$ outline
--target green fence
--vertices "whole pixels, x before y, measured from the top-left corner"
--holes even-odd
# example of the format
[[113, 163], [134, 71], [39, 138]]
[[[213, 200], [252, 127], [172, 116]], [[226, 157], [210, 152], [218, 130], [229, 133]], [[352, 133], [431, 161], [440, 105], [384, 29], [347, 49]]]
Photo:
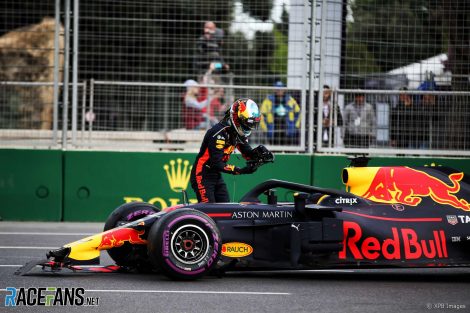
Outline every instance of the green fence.
[[[193, 153], [158, 153], [71, 151], [11, 150], [0, 150], [0, 194], [2, 201], [0, 208], [0, 216], [5, 220], [92, 221], [103, 221], [114, 208], [125, 202], [132, 201], [144, 201], [152, 203], [161, 208], [181, 203], [181, 189], [187, 189], [190, 200], [195, 202], [195, 196], [189, 185], [189, 172], [195, 157]], [[238, 201], [244, 193], [262, 181], [273, 178], [332, 188], [345, 189], [341, 182], [341, 170], [350, 163], [345, 156], [305, 155], [277, 154], [275, 163], [266, 165], [253, 174], [237, 176], [225, 175], [225, 180], [233, 201]], [[374, 158], [369, 164], [373, 166], [399, 165], [418, 166], [433, 164], [454, 167], [470, 174], [470, 161], [465, 159], [410, 158]], [[279, 201], [292, 201], [292, 195], [288, 190], [277, 190]], [[239, 155], [233, 155], [231, 162], [239, 166], [243, 166], [243, 161]]]
[[62, 151], [33, 150], [20, 150], [8, 149], [6, 150], [0, 150], [0, 217], [5, 220], [27, 220], [50, 221], [59, 221], [62, 219], [63, 169], [63, 155]]
[[[145, 201], [156, 205], [161, 208], [181, 203], [181, 189], [187, 189], [190, 200], [196, 202], [195, 196], [189, 184], [189, 172], [196, 154], [182, 153], [142, 153], [120, 152], [91, 152], [75, 151], [65, 153], [64, 180], [65, 184], [64, 197], [64, 220], [71, 221], [104, 221], [110, 212], [120, 204], [130, 201]], [[310, 164], [311, 158], [307, 156], [282, 155], [278, 157], [275, 164], [270, 164], [258, 170], [255, 174], [239, 176], [225, 175], [225, 179], [232, 198], [235, 201], [256, 184], [270, 178], [276, 178], [296, 181], [308, 184], [310, 180]], [[234, 154], [231, 161], [237, 165], [242, 165], [243, 161]]]

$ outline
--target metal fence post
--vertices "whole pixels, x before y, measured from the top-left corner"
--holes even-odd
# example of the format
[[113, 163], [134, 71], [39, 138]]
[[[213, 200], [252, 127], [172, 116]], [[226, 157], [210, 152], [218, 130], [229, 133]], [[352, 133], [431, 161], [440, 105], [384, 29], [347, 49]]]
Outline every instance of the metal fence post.
[[308, 18], [307, 11], [309, 0], [304, 0], [304, 6], [305, 10], [303, 10], [303, 30], [304, 34], [303, 39], [303, 47], [304, 51], [302, 59], [303, 66], [302, 67], [302, 78], [301, 99], [300, 110], [301, 114], [300, 119], [301, 117], [300, 134], [300, 146], [305, 148], [306, 126], [306, 89], [307, 63], [307, 59], [306, 52], [308, 40], [308, 31], [307, 27], [308, 23]]
[[[164, 130], [168, 130], [169, 128], [169, 115], [170, 110], [169, 110], [168, 91], [168, 87], [164, 87], [163, 104], [163, 117], [164, 115], [163, 124], [163, 128]], [[155, 117], [155, 114], [154, 115]]]
[[73, 59], [72, 76], [72, 144], [76, 144], [77, 130], [78, 91], [78, 47], [79, 25], [79, 0], [74, 0], [73, 5], [73, 26], [72, 30], [73, 34], [73, 50], [72, 55]]
[[323, 94], [324, 72], [324, 61], [323, 63], [324, 56], [324, 52], [326, 44], [325, 41], [326, 28], [327, 0], [322, 1], [321, 21], [321, 25], [320, 32], [321, 30], [320, 41], [319, 74], [318, 89], [318, 99], [317, 104], [318, 108], [317, 119], [317, 151], [321, 151], [322, 147], [323, 125]]
[[231, 87], [227, 89], [228, 91], [226, 96], [227, 102], [230, 105], [235, 101], [233, 85], [234, 85], [234, 75], [231, 71], [228, 75], [229, 79], [229, 83], [227, 84]]
[[87, 86], [87, 82], [83, 80], [82, 102], [82, 109], [81, 128], [81, 136], [80, 140], [83, 141], [84, 139], [84, 135], [86, 127], [85, 121], [86, 107], [86, 102]]
[[89, 121], [89, 126], [88, 131], [89, 129], [88, 136], [88, 140], [90, 143], [91, 139], [93, 124], [93, 118], [94, 114], [93, 110], [94, 110], [93, 104], [94, 98], [94, 79], [91, 79], [90, 82], [90, 88], [89, 103], [89, 107], [90, 117], [88, 123]]
[[316, 38], [316, 8], [317, 4], [316, 0], [312, 0], [311, 4], [310, 39], [310, 56], [309, 79], [309, 113], [308, 122], [309, 127], [308, 134], [308, 151], [311, 155], [314, 151], [313, 147], [314, 121], [314, 113], [315, 105], [314, 107], [315, 79], [315, 68], [314, 64], [315, 62], [314, 58], [315, 54]]
[[[212, 102], [211, 93], [211, 87], [209, 86], [207, 86], [207, 95], [206, 102], [207, 100], [206, 111], [206, 115], [205, 119], [206, 125], [205, 129], [210, 129], [211, 127], [210, 122], [211, 124], [211, 118], [210, 114], [211, 110], [211, 100]], [[210, 85], [211, 83], [212, 85], [212, 74], [209, 74], [206, 82], [205, 83]]]
[[[330, 134], [334, 134], [330, 136], [330, 138], [333, 137], [334, 139], [333, 141], [329, 141], [332, 142], [332, 147], [338, 147], [339, 143], [339, 138], [337, 137], [343, 137], [341, 136], [337, 136], [336, 129], [338, 126], [338, 122], [337, 124], [339, 109], [340, 111], [338, 100], [338, 95], [336, 87], [333, 87], [331, 95], [331, 99], [330, 101], [332, 106], [334, 119], [333, 118], [333, 123], [330, 123]], [[339, 128], [340, 132], [343, 129]], [[331, 125], [333, 125], [336, 127], [331, 127]], [[331, 148], [331, 145], [328, 147]]]
[[70, 27], [70, 0], [65, 0], [65, 6], [64, 10], [65, 14], [65, 21], [64, 38], [65, 42], [64, 49], [64, 61], [63, 84], [63, 103], [62, 136], [62, 147], [64, 150], [67, 149], [67, 140], [68, 118], [68, 97], [69, 79], [69, 75], [68, 71], [69, 63]]
[[59, 86], [59, 48], [60, 26], [60, 0], [55, 0], [55, 21], [54, 44], [54, 58], [53, 91], [53, 135], [52, 144], [57, 146], [58, 126], [58, 118]]

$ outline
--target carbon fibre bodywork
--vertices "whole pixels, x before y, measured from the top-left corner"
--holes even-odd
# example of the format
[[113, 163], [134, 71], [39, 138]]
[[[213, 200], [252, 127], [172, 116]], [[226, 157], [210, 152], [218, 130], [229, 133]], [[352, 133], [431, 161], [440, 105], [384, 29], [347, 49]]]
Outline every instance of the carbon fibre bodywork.
[[[276, 180], [269, 180], [255, 187], [237, 203], [190, 204], [171, 207], [159, 212], [102, 233], [68, 244], [57, 250], [49, 252], [48, 257], [65, 264], [97, 263], [100, 250], [111, 249], [124, 245], [146, 245], [150, 229], [159, 219], [173, 211], [188, 208], [203, 212], [214, 221], [221, 235], [222, 248], [218, 267], [229, 270], [235, 268], [254, 269], [259, 268], [282, 269], [374, 267], [425, 267], [470, 266], [470, 186], [468, 178], [465, 174], [449, 168], [431, 167], [416, 168], [400, 167], [351, 167], [343, 170], [343, 181], [350, 192], [322, 188]], [[274, 188], [288, 189], [296, 192], [293, 203], [277, 203]]]

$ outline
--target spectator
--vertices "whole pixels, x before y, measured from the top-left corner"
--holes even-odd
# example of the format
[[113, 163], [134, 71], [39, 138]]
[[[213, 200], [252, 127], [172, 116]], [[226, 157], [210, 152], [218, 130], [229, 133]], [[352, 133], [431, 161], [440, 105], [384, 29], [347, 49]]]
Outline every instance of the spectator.
[[[436, 95], [432, 94], [424, 94], [417, 98], [419, 99], [417, 113], [418, 117], [416, 123], [415, 121], [417, 132], [417, 139], [415, 144], [412, 148], [422, 149], [426, 149], [430, 148], [430, 142], [431, 137], [435, 137], [439, 131], [437, 124], [437, 120], [438, 116], [436, 113], [437, 106]], [[432, 77], [419, 84], [418, 90], [423, 91], [435, 91], [437, 87]], [[435, 134], [432, 136], [431, 131]]]
[[224, 34], [223, 30], [217, 28], [215, 23], [211, 21], [207, 21], [204, 25], [204, 34], [197, 40], [196, 47], [196, 53], [194, 65], [198, 75], [207, 71], [212, 63], [216, 70], [229, 69], [228, 65], [224, 63], [224, 61], [221, 55], [221, 47], [223, 40]]
[[223, 45], [223, 41], [225, 34], [223, 30], [224, 29], [216, 28], [215, 29], [214, 37], [217, 42], [219, 46], [219, 51]]
[[376, 119], [375, 112], [371, 104], [365, 102], [365, 94], [355, 94], [354, 98], [354, 102], [348, 104], [344, 109], [343, 120], [345, 128], [345, 135], [344, 142], [346, 147], [355, 147], [360, 148], [367, 147], [375, 140], [376, 134]]
[[[390, 121], [390, 132], [391, 146], [398, 148], [415, 148], [416, 140], [420, 130], [419, 126], [421, 119], [418, 108], [415, 104], [411, 95], [404, 93], [400, 93], [398, 104], [391, 110]], [[404, 87], [399, 89], [405, 92], [408, 88]]]
[[209, 111], [209, 118], [210, 126], [213, 126], [218, 123], [223, 116], [227, 108], [226, 107], [222, 102], [224, 97], [224, 89], [222, 88], [214, 88], [212, 92], [209, 92], [209, 97], [210, 103], [208, 109], [207, 107], [203, 109], [204, 114], [207, 115], [207, 108]]
[[[328, 85], [324, 85], [323, 88], [323, 124], [322, 122], [323, 127], [322, 142], [328, 144], [330, 140], [334, 143], [334, 138], [336, 127], [343, 125], [342, 117], [340, 109], [336, 107], [337, 116], [336, 117], [336, 123], [334, 123], [334, 119], [332, 122], [332, 118], [334, 118], [334, 107], [331, 101], [331, 97], [332, 91]], [[331, 132], [331, 139], [330, 136], [330, 130]]]
[[282, 81], [278, 81], [273, 85], [278, 88], [274, 94], [270, 95], [262, 102], [261, 109], [261, 113], [264, 117], [261, 121], [261, 129], [267, 133], [268, 140], [272, 144], [284, 145], [289, 144], [297, 144], [300, 124], [300, 108], [295, 99], [281, 88], [286, 87]]
[[184, 124], [186, 129], [203, 129], [206, 125], [202, 110], [202, 109], [206, 107], [208, 102], [206, 99], [200, 97], [200, 89], [199, 84], [195, 81], [190, 79], [190, 80], [185, 81], [186, 92], [183, 96], [183, 106], [182, 113]]

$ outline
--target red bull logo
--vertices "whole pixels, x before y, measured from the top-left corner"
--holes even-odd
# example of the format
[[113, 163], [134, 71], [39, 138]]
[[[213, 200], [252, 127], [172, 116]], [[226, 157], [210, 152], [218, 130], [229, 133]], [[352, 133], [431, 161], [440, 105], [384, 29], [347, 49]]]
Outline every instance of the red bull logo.
[[384, 240], [372, 236], [368, 237], [364, 237], [360, 225], [354, 222], [346, 221], [343, 224], [344, 233], [343, 250], [339, 252], [339, 259], [345, 259], [350, 254], [355, 260], [375, 260], [379, 258], [383, 258], [389, 260], [414, 260], [424, 258], [429, 259], [442, 258], [448, 258], [447, 246], [445, 234], [443, 230], [433, 230], [431, 239], [420, 239], [415, 230], [408, 228], [391, 227], [392, 237]]
[[453, 173], [448, 176], [451, 183], [447, 184], [439, 179], [421, 171], [406, 167], [383, 167], [378, 170], [366, 192], [361, 196], [374, 201], [388, 203], [398, 203], [412, 206], [416, 206], [421, 203], [423, 197], [431, 197], [433, 201], [442, 204], [446, 204], [466, 211], [470, 211], [470, 205], [468, 201], [464, 199], [460, 199], [454, 195], [460, 191], [460, 182], [465, 174], [461, 173]]
[[102, 240], [99, 246], [98, 245], [98, 250], [103, 250], [122, 246], [126, 242], [133, 244], [146, 244], [148, 240], [141, 239], [140, 236], [144, 234], [145, 230], [138, 231], [134, 229], [130, 228], [116, 228], [118, 229], [113, 229], [103, 233]]

